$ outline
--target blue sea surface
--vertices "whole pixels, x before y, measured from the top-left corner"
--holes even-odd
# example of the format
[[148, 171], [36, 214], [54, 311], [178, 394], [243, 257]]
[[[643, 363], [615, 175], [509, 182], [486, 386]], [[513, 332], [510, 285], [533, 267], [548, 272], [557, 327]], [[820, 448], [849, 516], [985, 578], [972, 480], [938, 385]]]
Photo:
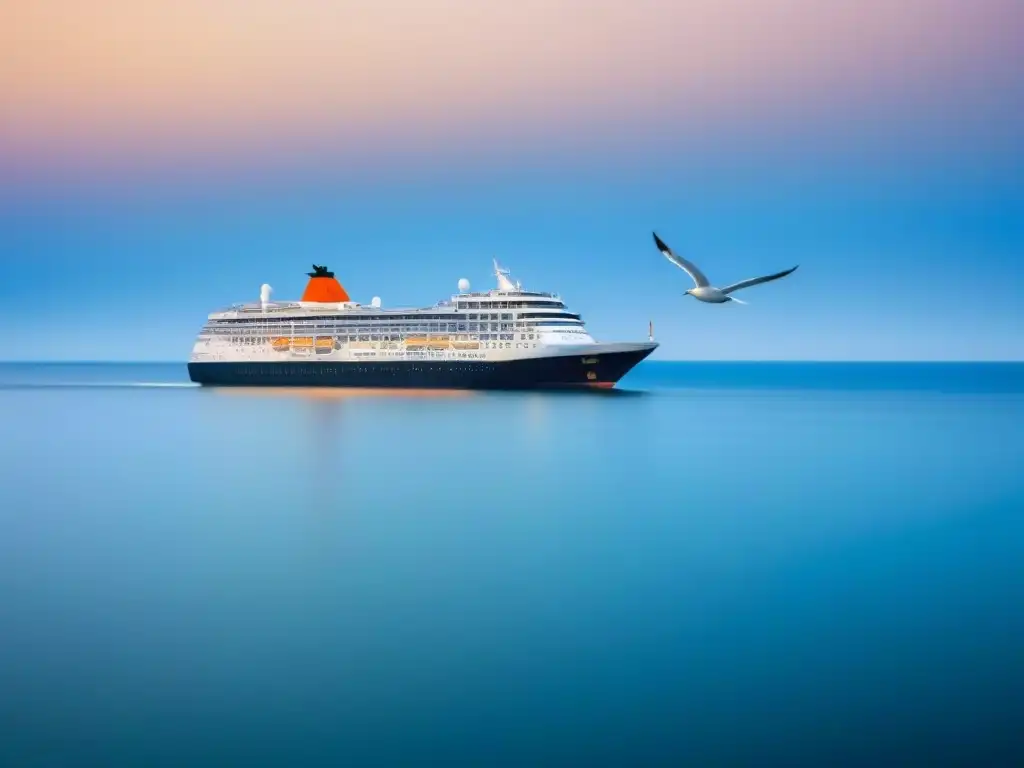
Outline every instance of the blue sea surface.
[[1024, 364], [644, 363], [611, 392], [545, 393], [206, 389], [190, 385], [184, 365], [0, 365], [0, 766], [257, 766], [1024, 765]]

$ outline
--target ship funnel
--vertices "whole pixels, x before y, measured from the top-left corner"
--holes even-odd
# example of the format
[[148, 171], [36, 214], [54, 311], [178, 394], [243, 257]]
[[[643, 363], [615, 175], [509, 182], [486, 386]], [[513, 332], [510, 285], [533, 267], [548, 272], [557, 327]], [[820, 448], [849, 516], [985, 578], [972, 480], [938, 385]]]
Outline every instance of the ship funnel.
[[313, 264], [313, 272], [307, 273], [310, 278], [301, 301], [317, 303], [336, 303], [349, 302], [350, 298], [346, 291], [327, 267]]

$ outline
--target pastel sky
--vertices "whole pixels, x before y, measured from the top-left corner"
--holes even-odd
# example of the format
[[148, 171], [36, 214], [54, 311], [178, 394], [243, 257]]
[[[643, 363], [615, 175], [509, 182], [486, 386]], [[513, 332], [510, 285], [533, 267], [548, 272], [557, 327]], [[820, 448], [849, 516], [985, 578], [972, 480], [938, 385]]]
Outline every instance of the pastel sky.
[[[459, 276], [488, 288], [490, 258], [496, 254], [528, 288], [559, 291], [602, 339], [643, 339], [653, 319], [662, 359], [1024, 359], [1024, 140], [1024, 79], [1019, 61], [1024, 4], [1016, 0], [519, 0], [513, 3], [458, 0], [28, 0], [0, 4], [0, 319], [7, 359], [184, 359], [207, 312], [234, 301], [254, 299], [264, 281], [283, 299], [300, 294], [311, 262], [330, 264], [357, 301], [380, 295], [386, 304], [425, 305], [450, 295]], [[688, 280], [653, 249], [651, 229], [723, 283], [800, 264], [792, 278], [748, 292], [749, 306], [707, 306], [683, 296]]]

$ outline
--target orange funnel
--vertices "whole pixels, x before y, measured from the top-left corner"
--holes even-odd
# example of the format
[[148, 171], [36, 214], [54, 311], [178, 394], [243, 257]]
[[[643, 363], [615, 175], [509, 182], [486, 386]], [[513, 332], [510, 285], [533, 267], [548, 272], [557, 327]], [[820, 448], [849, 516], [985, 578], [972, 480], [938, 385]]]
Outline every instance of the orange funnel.
[[313, 265], [313, 272], [307, 273], [310, 278], [301, 300], [305, 302], [331, 303], [350, 302], [350, 297], [335, 277], [334, 273], [330, 271], [324, 266]]

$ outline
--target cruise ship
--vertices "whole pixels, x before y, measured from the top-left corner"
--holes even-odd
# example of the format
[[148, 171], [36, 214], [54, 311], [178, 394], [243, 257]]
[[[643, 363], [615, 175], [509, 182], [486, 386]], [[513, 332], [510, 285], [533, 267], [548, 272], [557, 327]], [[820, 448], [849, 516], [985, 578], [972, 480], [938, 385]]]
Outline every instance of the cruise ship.
[[494, 261], [495, 289], [471, 293], [468, 280], [459, 280], [458, 293], [428, 308], [384, 309], [376, 296], [368, 306], [353, 301], [330, 269], [314, 264], [301, 301], [272, 302], [270, 285], [262, 285], [259, 302], [244, 303], [210, 314], [193, 347], [188, 367], [191, 380], [207, 386], [333, 386], [476, 389], [512, 389], [570, 387], [610, 388], [658, 346], [652, 336], [646, 342], [600, 343], [590, 336], [580, 315], [571, 312], [557, 294], [527, 291]]

